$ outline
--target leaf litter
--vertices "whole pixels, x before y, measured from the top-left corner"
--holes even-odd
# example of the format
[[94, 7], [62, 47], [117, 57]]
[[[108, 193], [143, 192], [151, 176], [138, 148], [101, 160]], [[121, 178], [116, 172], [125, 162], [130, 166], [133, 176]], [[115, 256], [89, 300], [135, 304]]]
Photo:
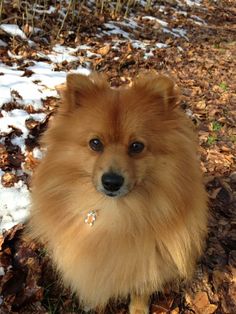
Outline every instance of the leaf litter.
[[[24, 233], [29, 207], [30, 178], [43, 155], [38, 142], [40, 136], [57, 110], [58, 102], [57, 86], [63, 83], [68, 71], [82, 72], [87, 74], [92, 70], [101, 71], [106, 73], [112, 86], [123, 84], [129, 84], [133, 76], [143, 69], [152, 69], [172, 75], [182, 90], [181, 106], [193, 121], [198, 132], [200, 145], [199, 154], [204, 175], [204, 179], [209, 196], [211, 215], [206, 249], [199, 263], [194, 277], [189, 284], [167, 287], [163, 293], [153, 294], [151, 302], [150, 313], [163, 314], [195, 313], [200, 314], [236, 314], [236, 188], [236, 80], [235, 42], [236, 4], [232, 1], [193, 1], [170, 0], [159, 2], [154, 0], [152, 6], [148, 9], [145, 1], [141, 1], [126, 12], [125, 7], [117, 15], [106, 8], [99, 13], [93, 1], [88, 1], [78, 6], [79, 13], [75, 24], [72, 16], [68, 16], [64, 25], [62, 22], [66, 15], [65, 2], [61, 1], [56, 7], [52, 1], [48, 1], [48, 7], [39, 4], [34, 8], [36, 17], [33, 27], [24, 21], [13, 19], [8, 22], [7, 17], [13, 16], [22, 9], [7, 1], [2, 10], [2, 24], [0, 24], [0, 92], [0, 177], [0, 226], [3, 233], [0, 239], [0, 313], [83, 313], [75, 296], [63, 287], [43, 246], [33, 242]], [[106, 314], [127, 313], [127, 299], [107, 305]]]

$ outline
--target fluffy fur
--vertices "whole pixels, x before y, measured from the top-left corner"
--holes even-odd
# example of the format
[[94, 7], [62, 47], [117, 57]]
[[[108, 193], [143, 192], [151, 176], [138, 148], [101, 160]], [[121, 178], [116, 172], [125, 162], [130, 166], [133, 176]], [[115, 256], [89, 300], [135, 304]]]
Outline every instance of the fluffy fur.
[[[142, 75], [135, 80], [132, 86], [127, 88], [111, 89], [102, 75], [93, 74], [88, 77], [76, 74], [68, 74], [66, 86], [62, 92], [62, 102], [57, 115], [43, 138], [43, 142], [47, 148], [46, 155], [36, 172], [33, 182], [31, 233], [47, 244], [53, 259], [66, 284], [70, 285], [84, 303], [92, 308], [105, 306], [109, 299], [132, 295], [130, 313], [148, 313], [147, 299], [150, 294], [163, 288], [166, 283], [181, 278], [189, 278], [194, 268], [195, 263], [202, 251], [207, 221], [207, 200], [196, 155], [196, 142], [191, 123], [177, 105], [178, 93], [173, 82], [167, 77], [151, 73]], [[127, 194], [115, 197], [110, 197], [101, 192], [101, 175], [111, 169], [124, 175]], [[128, 152], [129, 143], [139, 140], [146, 145], [141, 153], [131, 156]], [[103, 153], [94, 151], [88, 145], [91, 138], [100, 138], [104, 145]], [[97, 219], [92, 227], [84, 223], [85, 216], [91, 208], [98, 211]]]

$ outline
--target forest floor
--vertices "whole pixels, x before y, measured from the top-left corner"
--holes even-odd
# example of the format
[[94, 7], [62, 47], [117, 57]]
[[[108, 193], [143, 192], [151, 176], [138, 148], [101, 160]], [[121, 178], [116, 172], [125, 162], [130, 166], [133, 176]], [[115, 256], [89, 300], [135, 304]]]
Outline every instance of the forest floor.
[[[236, 2], [232, 0], [213, 1], [168, 0], [164, 1], [153, 1], [152, 7], [145, 10], [145, 1], [137, 1], [136, 7], [130, 7], [125, 17], [126, 7], [116, 15], [110, 8], [96, 9], [93, 1], [84, 1], [77, 9], [77, 15], [68, 14], [63, 1], [56, 5], [54, 1], [44, 1], [44, 6], [27, 7], [34, 12], [31, 19], [19, 19], [19, 15], [25, 12], [24, 2], [18, 7], [15, 1], [5, 1], [1, 14], [0, 33], [0, 206], [1, 229], [4, 235], [0, 237], [0, 313], [84, 313], [69, 290], [63, 288], [53, 269], [49, 256], [43, 247], [22, 236], [29, 209], [30, 178], [41, 157], [38, 139], [47, 126], [48, 120], [52, 118], [58, 106], [56, 86], [64, 82], [67, 71], [84, 72], [91, 70], [105, 72], [112, 86], [129, 83], [135, 75], [143, 69], [152, 69], [172, 76], [182, 90], [181, 107], [194, 122], [199, 136], [201, 163], [204, 174], [204, 179], [209, 196], [211, 215], [206, 249], [191, 283], [153, 295], [150, 310], [152, 314], [191, 314], [232, 314], [236, 313], [236, 128]], [[127, 302], [123, 300], [115, 304], [109, 304], [106, 310], [107, 314], [127, 313]]]

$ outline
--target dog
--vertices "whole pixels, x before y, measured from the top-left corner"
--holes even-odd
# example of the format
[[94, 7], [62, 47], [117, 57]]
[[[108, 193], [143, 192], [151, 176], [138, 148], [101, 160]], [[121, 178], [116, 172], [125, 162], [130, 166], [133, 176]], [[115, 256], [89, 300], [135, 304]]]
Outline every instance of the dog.
[[51, 254], [52, 258], [64, 281], [78, 296], [82, 304], [92, 308], [104, 308], [109, 301], [130, 295], [131, 299], [129, 309], [130, 314], [149, 314], [149, 298], [152, 293], [163, 290], [167, 283], [191, 278], [197, 260], [202, 253], [207, 230], [207, 198], [203, 183], [197, 155], [197, 141], [191, 122], [178, 105], [179, 92], [173, 81], [167, 76], [151, 72], [140, 74], [129, 87], [111, 88], [102, 74], [93, 73], [88, 76], [77, 74], [68, 74], [65, 87], [61, 92], [61, 103], [56, 116], [41, 140], [46, 149], [46, 153], [34, 176], [32, 192], [32, 206], [30, 222], [32, 236], [43, 241]]

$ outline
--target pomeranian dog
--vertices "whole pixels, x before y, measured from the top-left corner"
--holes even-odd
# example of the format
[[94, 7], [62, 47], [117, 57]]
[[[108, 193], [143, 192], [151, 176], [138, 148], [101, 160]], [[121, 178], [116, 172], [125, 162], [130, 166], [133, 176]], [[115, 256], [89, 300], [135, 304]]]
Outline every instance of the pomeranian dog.
[[44, 242], [51, 253], [52, 258], [64, 281], [78, 295], [81, 302], [90, 308], [103, 308], [109, 300], [130, 295], [131, 299], [129, 310], [130, 314], [145, 314], [149, 312], [149, 297], [153, 292], [162, 290], [167, 283], [182, 279], [187, 279], [191, 276], [197, 259], [202, 252], [207, 228], [207, 199], [202, 180], [197, 153], [197, 145], [192, 124], [178, 106], [178, 91], [172, 80], [165, 76], [151, 72], [142, 74], [136, 78], [131, 86], [112, 89], [109, 85], [103, 75], [94, 73], [88, 76], [77, 74], [68, 74], [65, 87], [62, 92], [62, 101], [58, 113], [42, 139], [47, 149], [43, 160], [36, 171], [33, 182], [31, 227], [33, 236]]

